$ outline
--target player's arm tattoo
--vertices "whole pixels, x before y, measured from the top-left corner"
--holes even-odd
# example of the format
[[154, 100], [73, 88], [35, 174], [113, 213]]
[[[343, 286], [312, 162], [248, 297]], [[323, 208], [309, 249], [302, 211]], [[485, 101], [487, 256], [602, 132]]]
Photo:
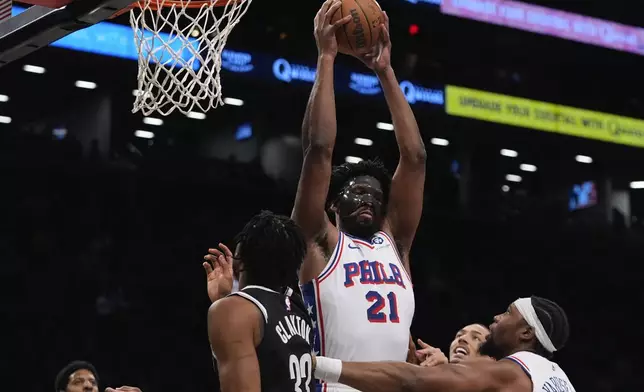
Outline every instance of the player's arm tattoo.
[[399, 85], [393, 70], [390, 67], [379, 75], [385, 97], [391, 113], [394, 126], [395, 135], [399, 149], [400, 159], [392, 180], [389, 203], [387, 214], [389, 226], [396, 241], [400, 242], [406, 254], [411, 247], [422, 213], [425, 176], [426, 150], [414, 114]]

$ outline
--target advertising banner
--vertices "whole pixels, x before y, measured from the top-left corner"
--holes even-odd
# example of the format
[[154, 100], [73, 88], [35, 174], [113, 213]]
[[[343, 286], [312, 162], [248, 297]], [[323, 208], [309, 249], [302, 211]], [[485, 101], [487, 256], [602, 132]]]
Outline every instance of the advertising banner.
[[518, 29], [612, 49], [644, 55], [644, 29], [604, 20], [515, 1], [497, 0], [442, 0], [441, 7], [442, 13]]
[[644, 148], [644, 121], [637, 119], [581, 109], [545, 102], [491, 93], [483, 91], [448, 85], [445, 90], [445, 107], [448, 114], [458, 116], [561, 134], [637, 147]]

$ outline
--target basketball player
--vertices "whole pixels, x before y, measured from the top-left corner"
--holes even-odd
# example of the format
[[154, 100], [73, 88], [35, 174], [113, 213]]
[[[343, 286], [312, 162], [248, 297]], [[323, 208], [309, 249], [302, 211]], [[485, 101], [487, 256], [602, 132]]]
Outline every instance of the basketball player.
[[[306, 254], [306, 243], [300, 230], [291, 219], [264, 211], [252, 218], [237, 237], [233, 269], [239, 281], [240, 290], [216, 301], [211, 305], [208, 315], [208, 330], [212, 351], [216, 361], [222, 391], [266, 392], [309, 391], [313, 388], [311, 345], [313, 334], [311, 321], [299, 296], [291, 296], [292, 289], [286, 288], [293, 280]], [[232, 288], [232, 279], [222, 273], [220, 278], [227, 280], [220, 285]]]
[[[381, 26], [383, 30], [377, 56], [364, 56], [361, 60], [373, 70], [380, 80], [393, 120], [400, 156], [398, 166], [392, 180], [379, 162], [367, 161], [332, 168], [332, 158], [336, 136], [336, 115], [334, 97], [334, 61], [338, 51], [335, 33], [348, 19], [341, 19], [333, 25], [330, 20], [342, 3], [337, 0], [326, 0], [315, 18], [315, 36], [319, 53], [316, 77], [303, 123], [302, 136], [304, 160], [292, 217], [302, 227], [309, 251], [299, 274], [302, 292], [316, 329], [315, 352], [351, 361], [387, 360], [404, 361], [408, 353], [411, 323], [414, 311], [414, 299], [409, 270], [409, 253], [422, 211], [426, 153], [414, 115], [400, 88], [390, 64], [391, 45], [387, 28], [388, 20]], [[347, 390], [342, 385], [321, 385], [325, 391]], [[335, 226], [328, 217], [334, 218]]]
[[440, 349], [432, 347], [420, 340], [418, 342], [422, 349], [416, 351], [421, 366], [430, 367], [448, 363], [459, 363], [464, 360], [480, 358], [480, 346], [486, 340], [490, 333], [489, 329], [481, 324], [476, 323], [468, 325], [459, 330], [450, 345], [449, 352], [449, 360]]
[[324, 357], [316, 359], [315, 377], [332, 381], [338, 381], [361, 390], [374, 392], [413, 391], [425, 392], [444, 391], [448, 392], [461, 391], [475, 392], [480, 391], [544, 392], [576, 392], [563, 370], [555, 363], [549, 360], [555, 351], [562, 348], [566, 342], [569, 334], [569, 327], [565, 312], [554, 302], [534, 296], [530, 298], [520, 298], [510, 305], [505, 313], [496, 316], [490, 328], [491, 334], [481, 347], [481, 354], [491, 356], [499, 361], [463, 361], [457, 364], [449, 364], [426, 368], [404, 363], [367, 363], [345, 362]]
[[55, 392], [98, 392], [98, 387], [99, 381], [98, 374], [95, 367], [91, 363], [84, 361], [73, 361], [65, 366], [57, 375], [55, 381]]

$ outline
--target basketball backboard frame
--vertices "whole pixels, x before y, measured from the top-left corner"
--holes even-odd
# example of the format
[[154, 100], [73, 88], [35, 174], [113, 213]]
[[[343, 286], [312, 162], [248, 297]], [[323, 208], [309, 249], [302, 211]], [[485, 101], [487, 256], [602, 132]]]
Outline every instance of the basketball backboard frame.
[[70, 2], [66, 5], [58, 8], [52, 8], [36, 5], [27, 8], [24, 12], [0, 22], [0, 67], [9, 64], [76, 31], [90, 26], [110, 18], [118, 11], [131, 5], [132, 0], [78, 0]]

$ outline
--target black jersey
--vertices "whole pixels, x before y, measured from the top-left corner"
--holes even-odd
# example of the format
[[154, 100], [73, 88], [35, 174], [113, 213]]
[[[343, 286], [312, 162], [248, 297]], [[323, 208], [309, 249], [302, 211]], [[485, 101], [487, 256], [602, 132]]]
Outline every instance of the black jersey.
[[259, 286], [246, 286], [241, 290], [230, 295], [240, 296], [254, 303], [262, 314], [265, 321], [262, 340], [256, 349], [260, 370], [262, 392], [285, 392], [289, 391], [302, 392], [315, 391], [314, 380], [312, 372], [312, 345], [313, 333], [312, 322], [300, 295], [289, 288], [283, 293]]

